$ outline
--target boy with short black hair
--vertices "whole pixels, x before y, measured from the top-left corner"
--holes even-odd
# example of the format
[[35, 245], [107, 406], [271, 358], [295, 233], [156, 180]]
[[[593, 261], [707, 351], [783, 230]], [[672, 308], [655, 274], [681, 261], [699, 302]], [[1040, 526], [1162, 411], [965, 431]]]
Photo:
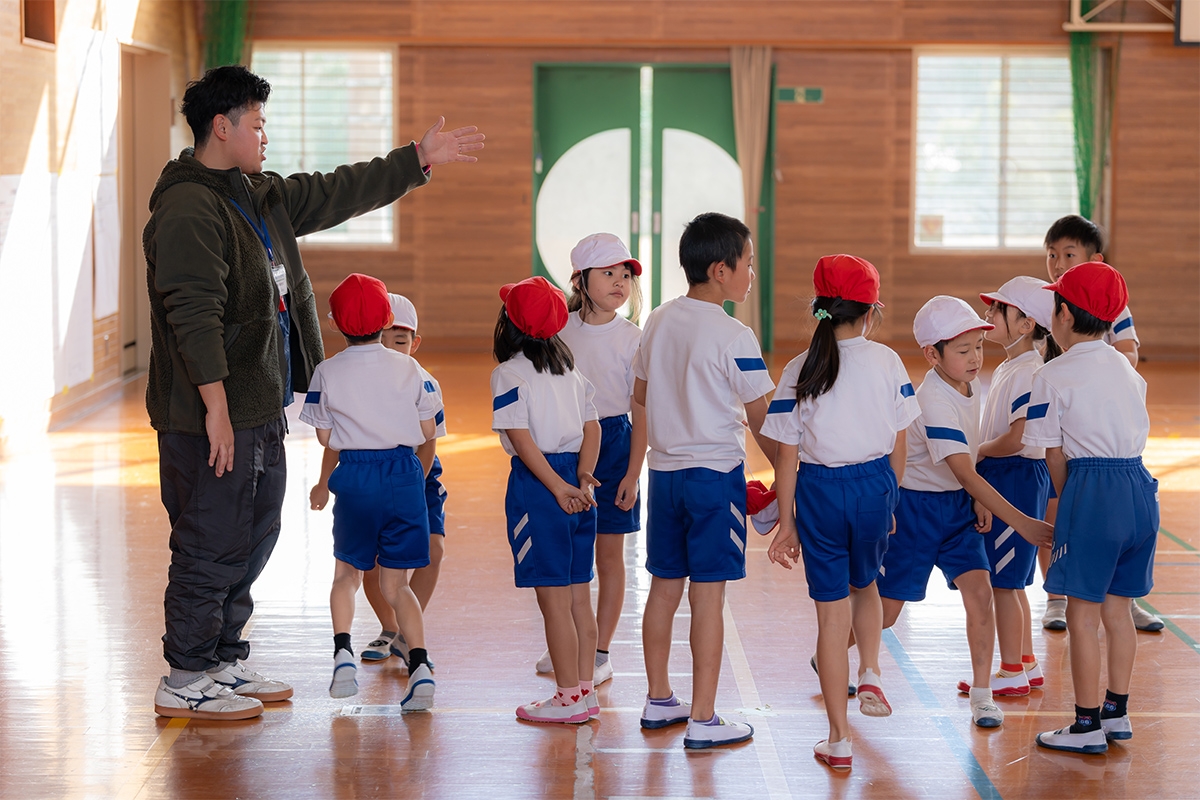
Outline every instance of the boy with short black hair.
[[[1047, 253], [1047, 267], [1050, 282], [1057, 281], [1069, 269], [1079, 264], [1089, 262], [1104, 262], [1106, 245], [1103, 234], [1098, 225], [1080, 215], [1067, 215], [1055, 221], [1047, 232], [1044, 243]], [[1103, 336], [1103, 341], [1120, 351], [1136, 369], [1139, 359], [1139, 342], [1128, 305], [1125, 305]], [[1049, 630], [1066, 630], [1065, 612], [1066, 598], [1050, 594], [1042, 625]], [[1135, 599], [1130, 599], [1130, 611], [1138, 630], [1153, 632], [1161, 631], [1165, 626], [1161, 619], [1139, 606]], [[1049, 566], [1048, 553], [1040, 552], [1039, 560], [1044, 576]], [[1053, 508], [1057, 501], [1052, 492], [1051, 508], [1047, 518], [1053, 519]]]
[[[1126, 708], [1138, 638], [1128, 610], [1128, 599], [1147, 595], [1153, 584], [1153, 565], [1159, 521], [1157, 483], [1143, 466], [1141, 457], [1150, 431], [1145, 401], [1146, 384], [1128, 362], [1104, 344], [1103, 337], [1126, 305], [1128, 292], [1121, 274], [1105, 263], [1088, 262], [1072, 268], [1046, 289], [1055, 291], [1054, 336], [1066, 352], [1043, 367], [1034, 378], [1023, 443], [1046, 448], [1046, 463], [1060, 499], [1046, 590], [1066, 595], [1071, 667], [1076, 706], [1076, 722], [1069, 727], [1040, 734], [1036, 741], [1043, 747], [1082, 753], [1101, 753], [1107, 749], [1107, 740], [1125, 740], [1133, 736]], [[1102, 621], [1106, 632], [1108, 692], [1102, 706], [1099, 698], [1100, 658], [1098, 627]]]
[[[695, 749], [746, 741], [754, 735], [751, 725], [723, 720], [713, 711], [723, 649], [725, 581], [745, 578], [746, 512], [745, 439], [746, 422], [768, 459], [773, 460], [776, 443], [759, 435], [767, 408], [766, 394], [774, 388], [754, 332], [724, 312], [723, 301], [745, 302], [753, 280], [753, 246], [744, 223], [719, 213], [700, 214], [687, 226], [680, 241], [680, 260], [689, 284], [688, 294], [663, 304], [649, 315], [634, 363], [635, 401], [646, 406], [650, 471], [648, 492], [647, 569], [653, 576], [643, 618], [643, 641], [649, 690], [641, 721], [643, 728], [658, 728], [687, 721], [684, 747]], [[671, 688], [668, 669], [674, 617], [688, 579], [693, 663], [693, 705], [677, 700]]]
[[410, 644], [408, 688], [401, 704], [403, 712], [431, 709], [435, 687], [425, 647], [422, 608], [408, 584], [408, 571], [429, 565], [429, 526], [425, 502], [425, 472], [414, 450], [435, 436], [437, 407], [433, 394], [425, 390], [422, 372], [413, 358], [382, 346], [380, 336], [394, 319], [385, 286], [377, 279], [355, 273], [343, 280], [330, 296], [331, 315], [350, 346], [317, 366], [300, 419], [316, 428], [318, 442], [338, 453], [338, 464], [328, 479], [329, 489], [335, 496], [333, 534], [336, 564], [330, 603], [334, 629], [334, 668], [329, 695], [339, 698], [357, 694], [356, 667], [350, 637], [356, 594], [363, 571], [380, 568], [380, 586]]

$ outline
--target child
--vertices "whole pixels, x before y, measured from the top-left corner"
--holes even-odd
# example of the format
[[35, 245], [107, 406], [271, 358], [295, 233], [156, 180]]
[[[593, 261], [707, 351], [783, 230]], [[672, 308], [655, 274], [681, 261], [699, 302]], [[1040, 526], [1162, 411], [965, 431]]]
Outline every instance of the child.
[[[1104, 262], [1104, 242], [1102, 233], [1096, 224], [1078, 215], [1069, 215], [1056, 221], [1047, 232], [1044, 242], [1047, 254], [1047, 268], [1050, 281], [1057, 281], [1070, 267], [1090, 261]], [[1128, 306], [1125, 306], [1103, 338], [1105, 342], [1119, 350], [1136, 368], [1139, 358], [1139, 343]], [[1042, 627], [1053, 630], [1066, 630], [1065, 610], [1067, 598], [1055, 595], [1049, 595]], [[1140, 607], [1134, 599], [1130, 599], [1130, 610], [1137, 628], [1144, 631], [1157, 632], [1165, 629], [1162, 620]], [[1044, 576], [1049, 566], [1049, 552], [1043, 549], [1039, 554], [1039, 561]], [[1047, 519], [1053, 521], [1053, 511], [1056, 501], [1052, 499]]]
[[1049, 525], [1019, 512], [977, 474], [975, 466], [980, 439], [980, 389], [977, 375], [981, 367], [983, 332], [992, 329], [962, 299], [939, 295], [926, 303], [914, 318], [914, 334], [931, 368], [916, 393], [922, 415], [907, 429], [907, 455], [896, 515], [896, 532], [888, 547], [878, 580], [886, 628], [894, 624], [905, 602], [923, 600], [932, 567], [939, 566], [951, 587], [959, 589], [966, 613], [967, 635], [974, 675], [969, 690], [972, 720], [979, 727], [999, 727], [1004, 717], [992, 698], [990, 683], [995, 634], [989, 566], [981, 533], [989, 528], [992, 512], [999, 514], [1023, 537], [1037, 545], [1048, 545], [1053, 533]]
[[[686, 721], [685, 748], [703, 748], [745, 741], [753, 736], [752, 726], [719, 718], [713, 710], [722, 657], [725, 581], [745, 578], [746, 484], [744, 473], [746, 420], [768, 458], [774, 460], [775, 443], [758, 437], [767, 408], [766, 395], [773, 387], [753, 331], [724, 312], [723, 301], [745, 302], [753, 279], [753, 246], [745, 224], [718, 213], [700, 214], [687, 225], [680, 241], [679, 255], [689, 286], [687, 294], [663, 304], [649, 315], [635, 362], [635, 401], [646, 407], [649, 444], [647, 567], [652, 576], [643, 619], [643, 643], [649, 690], [641, 721], [643, 728], [658, 728]], [[693, 662], [693, 706], [674, 698], [668, 671], [674, 617], [689, 577], [690, 639]]]
[[356, 273], [342, 281], [329, 297], [334, 323], [347, 339], [347, 348], [317, 366], [300, 419], [314, 426], [320, 443], [338, 453], [338, 464], [328, 479], [328, 488], [336, 497], [333, 510], [335, 573], [330, 599], [335, 647], [331, 697], [348, 697], [357, 693], [357, 678], [350, 633], [361, 572], [379, 567], [381, 588], [410, 643], [408, 691], [401, 703], [403, 711], [427, 710], [433, 706], [435, 684], [428, 665], [421, 608], [408, 583], [408, 570], [429, 565], [429, 530], [424, 498], [424, 472], [414, 450], [435, 435], [436, 398], [425, 390], [421, 370], [412, 358], [381, 346], [381, 332], [392, 324], [392, 314], [386, 288], [380, 280]]
[[[632, 320], [638, 318], [642, 298], [638, 281], [642, 267], [616, 235], [598, 232], [581, 240], [572, 251], [572, 293], [567, 303], [571, 313], [560, 337], [574, 356], [576, 369], [596, 388], [595, 402], [602, 432], [599, 457], [595, 471], [597, 512], [596, 565], [599, 586], [596, 612], [598, 633], [594, 680], [597, 686], [611, 679], [614, 670], [608, 653], [623, 607], [626, 584], [625, 534], [640, 530], [640, 501], [638, 485], [646, 448], [645, 408], [632, 401], [633, 381], [632, 363], [642, 334], [637, 325], [616, 312], [629, 300]], [[537, 663], [538, 672], [548, 672], [551, 668], [548, 650]]]
[[779, 504], [780, 528], [769, 550], [769, 559], [789, 569], [803, 552], [808, 591], [815, 603], [819, 628], [816, 659], [830, 730], [828, 738], [814, 745], [814, 756], [835, 769], [850, 769], [852, 756], [846, 710], [848, 670], [845, 643], [853, 627], [860, 657], [857, 693], [862, 713], [881, 717], [892, 713], [881, 686], [879, 659], [883, 610], [875, 582], [884, 556], [898, 496], [897, 474], [904, 474], [906, 429], [921, 413], [902, 361], [891, 349], [864, 338], [878, 312], [879, 276], [873, 265], [852, 255], [823, 256], [816, 264], [812, 310], [818, 320], [809, 349], [786, 365], [761, 433], [779, 442], [775, 464], [776, 496], [796, 500]]
[[[1005, 347], [1006, 359], [994, 371], [984, 407], [977, 473], [1018, 509], [1037, 520], [1044, 518], [1050, 485], [1043, 449], [1021, 445], [1034, 372], [1045, 362], [1061, 353], [1048, 331], [1052, 314], [1052, 297], [1041, 288], [1048, 284], [1033, 277], [1019, 276], [1005, 283], [997, 292], [979, 295], [988, 306], [985, 319], [994, 326], [984, 337]], [[1033, 650], [1030, 608], [1024, 589], [1033, 579], [1038, 548], [1017, 535], [997, 516], [985, 534], [985, 547], [990, 564], [997, 637], [1000, 653], [1000, 670], [991, 679], [993, 695], [1022, 696], [1045, 683]], [[969, 694], [970, 683], [962, 680], [958, 691]], [[1046, 351], [1044, 356], [1036, 349], [1039, 342]]]
[[[445, 522], [444, 505], [447, 492], [439, 479], [442, 473], [441, 463], [436, 454], [436, 439], [446, 435], [444, 408], [439, 384], [424, 368], [420, 368], [423, 378], [425, 391], [434, 394], [437, 408], [435, 436], [417, 448], [416, 453], [425, 474], [425, 494], [430, 530], [430, 565], [413, 571], [409, 583], [424, 613], [435, 589], [444, 552]], [[363, 661], [380, 662], [395, 654], [407, 665], [408, 647], [390, 606], [380, 589], [378, 570], [364, 572], [363, 581], [364, 592], [381, 625], [381, 634], [362, 651], [360, 656]], [[401, 294], [388, 293], [394, 321], [391, 327], [382, 333], [382, 343], [386, 347], [411, 356], [420, 346], [421, 338], [417, 331], [417, 315], [414, 304]], [[325, 448], [320, 479], [310, 492], [311, 507], [315, 510], [322, 510], [329, 500], [328, 477], [338, 462], [338, 452]]]
[[492, 372], [493, 424], [505, 451], [512, 457], [505, 504], [509, 539], [514, 559], [515, 585], [535, 588], [558, 690], [551, 698], [518, 707], [516, 717], [533, 722], [583, 723], [600, 712], [593, 685], [597, 633], [590, 595], [596, 531], [593, 472], [602, 438], [591, 384], [574, 367], [573, 355], [557, 335], [566, 324], [568, 313], [563, 294], [541, 276], [503, 286], [499, 293], [503, 303], [494, 334], [494, 355], [499, 364]]
[[[1146, 383], [1125, 359], [1104, 343], [1103, 336], [1126, 306], [1128, 295], [1124, 280], [1115, 269], [1100, 262], [1087, 262], [1070, 269], [1048, 289], [1054, 292], [1053, 336], [1065, 349], [1064, 355], [1045, 365], [1034, 378], [1023, 443], [1046, 448], [1047, 466], [1060, 498], [1046, 591], [1066, 595], [1072, 681], [1074, 685], [1076, 720], [1071, 726], [1037, 735], [1039, 746], [1081, 753], [1105, 753], [1108, 739], [1125, 740], [1133, 735], [1126, 707], [1138, 639], [1128, 608], [1129, 600], [1150, 592], [1159, 518], [1157, 484], [1142, 464], [1141, 456], [1150, 430], [1145, 403]], [[1108, 690], [1102, 707], [1099, 692], [1100, 667], [1099, 623], [1106, 629]]]

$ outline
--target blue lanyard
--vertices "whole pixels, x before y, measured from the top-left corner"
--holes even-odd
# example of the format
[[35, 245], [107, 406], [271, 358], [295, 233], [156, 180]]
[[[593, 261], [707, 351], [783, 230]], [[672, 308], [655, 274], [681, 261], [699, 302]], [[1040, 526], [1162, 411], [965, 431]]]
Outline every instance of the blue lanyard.
[[275, 262], [270, 234], [264, 217], [261, 227], [250, 218], [237, 201], [231, 198], [231, 201], [244, 218], [252, 228], [266, 249], [269, 261], [272, 265]]

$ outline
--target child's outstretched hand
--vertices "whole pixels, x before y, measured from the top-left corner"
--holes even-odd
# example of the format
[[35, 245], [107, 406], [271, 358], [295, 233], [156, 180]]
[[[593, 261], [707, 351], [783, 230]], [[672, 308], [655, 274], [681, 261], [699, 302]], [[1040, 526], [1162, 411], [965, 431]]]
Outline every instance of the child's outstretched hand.
[[1038, 547], [1047, 548], [1051, 547], [1053, 543], [1053, 539], [1054, 529], [1052, 524], [1040, 520], [1032, 519], [1023, 525], [1027, 530], [1017, 532], [1030, 543]]
[[639, 490], [638, 475], [626, 475], [619, 484], [616, 496], [615, 505], [623, 511], [628, 511], [632, 509], [637, 499]]
[[322, 510], [328, 504], [330, 493], [327, 484], [323, 483], [318, 483], [311, 488], [310, 495], [310, 506], [312, 510]]
[[787, 530], [781, 525], [768, 550], [769, 559], [787, 569], [792, 569], [792, 563], [797, 562], [800, 556], [800, 548], [797, 529], [793, 525]]
[[980, 533], [987, 533], [991, 528], [993, 514], [979, 502], [974, 502], [974, 508], [977, 519], [975, 527], [976, 531]]

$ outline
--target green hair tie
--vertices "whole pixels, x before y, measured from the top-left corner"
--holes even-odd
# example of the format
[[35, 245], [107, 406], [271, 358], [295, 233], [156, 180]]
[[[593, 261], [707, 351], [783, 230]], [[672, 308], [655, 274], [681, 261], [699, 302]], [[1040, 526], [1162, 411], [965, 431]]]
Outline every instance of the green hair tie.
[[819, 309], [814, 312], [813, 316], [818, 320], [832, 320], [832, 314], [828, 310], [824, 309]]

